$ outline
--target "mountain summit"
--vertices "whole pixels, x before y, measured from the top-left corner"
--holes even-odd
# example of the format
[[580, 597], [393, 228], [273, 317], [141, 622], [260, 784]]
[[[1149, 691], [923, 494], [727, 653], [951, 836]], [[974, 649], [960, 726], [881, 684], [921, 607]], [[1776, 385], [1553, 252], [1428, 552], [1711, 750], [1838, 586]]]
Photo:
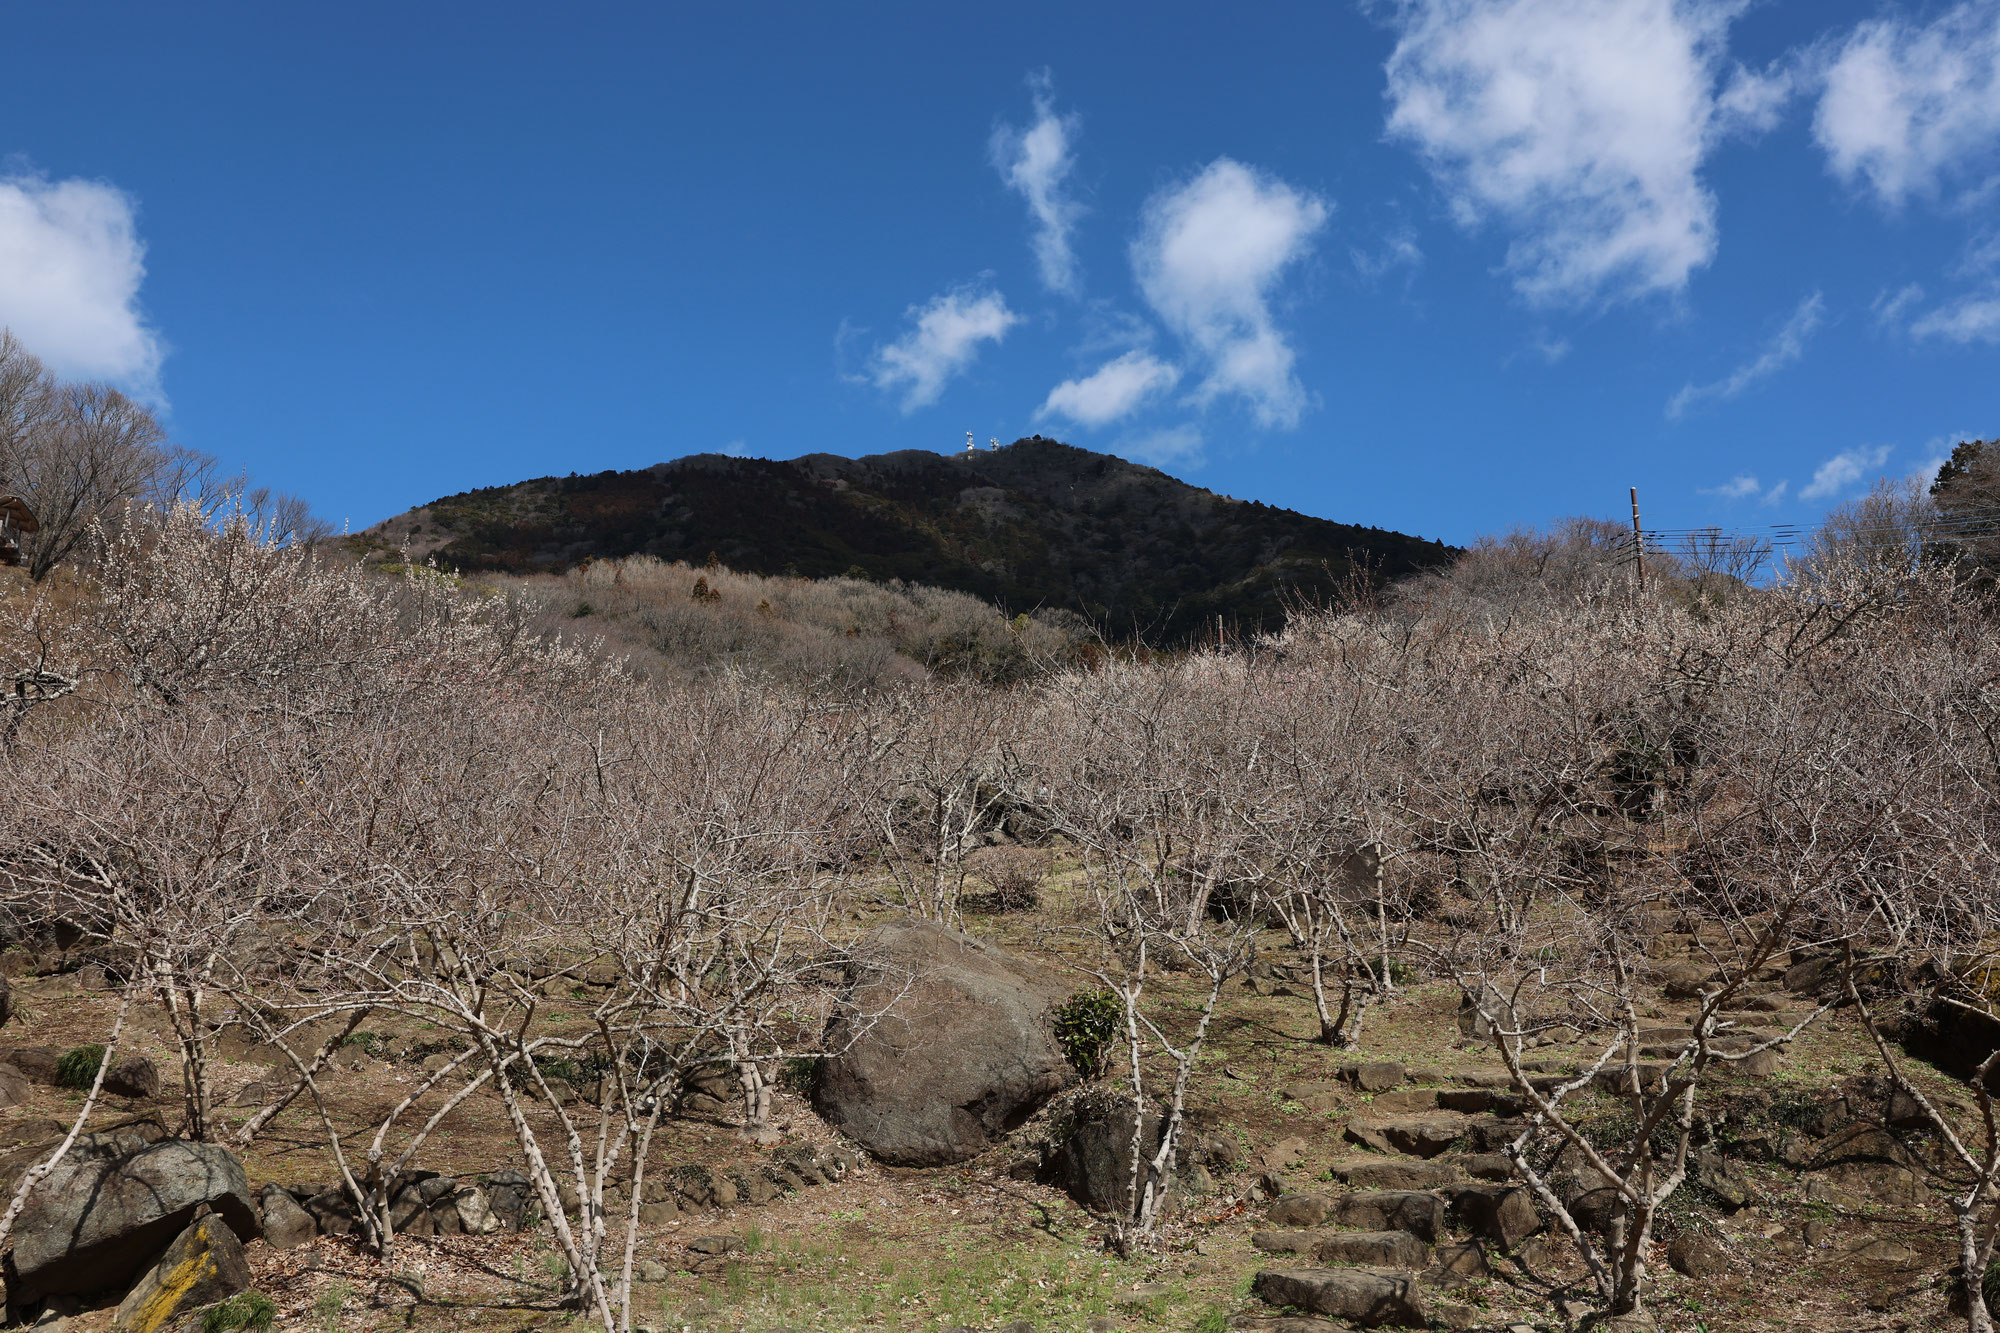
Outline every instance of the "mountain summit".
[[445, 497], [380, 524], [364, 535], [374, 544], [397, 544], [461, 569], [521, 573], [560, 570], [588, 560], [641, 554], [699, 563], [712, 556], [735, 570], [817, 576], [852, 574], [953, 588], [991, 599], [1011, 611], [1063, 608], [1082, 614], [1114, 635], [1139, 634], [1155, 642], [1183, 638], [1221, 620], [1244, 629], [1276, 627], [1289, 597], [1317, 598], [1362, 566], [1391, 580], [1445, 562], [1455, 551], [1441, 543], [1221, 496], [1145, 466], [1035, 436], [995, 450], [949, 455], [913, 449], [855, 459], [817, 453], [786, 462], [700, 454], [634, 471], [547, 477]]

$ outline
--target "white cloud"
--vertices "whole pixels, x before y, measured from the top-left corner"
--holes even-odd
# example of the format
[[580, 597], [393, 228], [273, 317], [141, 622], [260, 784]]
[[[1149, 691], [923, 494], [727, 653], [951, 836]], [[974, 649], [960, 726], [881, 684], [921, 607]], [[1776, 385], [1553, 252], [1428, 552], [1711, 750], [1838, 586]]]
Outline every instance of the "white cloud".
[[1933, 194], [1946, 178], [2000, 150], [2000, 5], [1988, 0], [1971, 0], [1922, 25], [1894, 17], [1863, 22], [1854, 29], [1827, 67], [1813, 131], [1835, 174], [1846, 183], [1862, 182], [1885, 205], [1896, 207], [1914, 194]]
[[1874, 448], [1860, 447], [1844, 451], [1828, 459], [1817, 468], [1812, 479], [1799, 493], [1800, 499], [1811, 501], [1831, 498], [1863, 478], [1867, 473], [1884, 465], [1891, 451], [1891, 446], [1879, 446]]
[[992, 161], [1006, 183], [1026, 200], [1036, 226], [1033, 247], [1042, 281], [1052, 291], [1075, 296], [1082, 285], [1070, 237], [1082, 209], [1063, 189], [1074, 164], [1071, 146], [1079, 124], [1075, 116], [1056, 116], [1047, 72], [1030, 77], [1036, 120], [1025, 131], [1004, 125], [994, 131], [989, 146]]
[[1309, 252], [1311, 240], [1329, 215], [1330, 206], [1320, 198], [1228, 158], [1219, 158], [1187, 183], [1159, 191], [1144, 207], [1140, 234], [1132, 246], [1132, 260], [1142, 293], [1157, 315], [1203, 359], [1207, 371], [1194, 399], [1203, 406], [1225, 393], [1243, 397], [1260, 425], [1294, 427], [1306, 405], [1306, 394], [1293, 373], [1295, 353], [1276, 326], [1269, 302], [1280, 275]]
[[903, 389], [902, 410], [908, 413], [937, 402], [947, 381], [970, 367], [984, 342], [1000, 342], [1010, 328], [1020, 320], [997, 291], [978, 292], [962, 289], [940, 295], [924, 306], [912, 306], [906, 313], [916, 326], [899, 340], [876, 349], [871, 359], [869, 379], [882, 390]]
[[1175, 386], [1181, 374], [1176, 368], [1142, 351], [1132, 351], [1112, 360], [1087, 377], [1065, 381], [1052, 390], [1035, 416], [1059, 415], [1086, 427], [1100, 427], [1130, 414], [1150, 398]]
[[1755, 497], [1761, 494], [1763, 489], [1758, 479], [1751, 475], [1738, 475], [1722, 485], [1698, 490], [1698, 494], [1716, 497], [1733, 501]]
[[1177, 466], [1188, 468], [1199, 467], [1203, 460], [1204, 438], [1201, 430], [1191, 424], [1135, 436], [1127, 436], [1115, 445], [1115, 452], [1122, 456], [1162, 467]]
[[1517, 233], [1506, 259], [1518, 289], [1532, 301], [1566, 303], [1679, 291], [1716, 253], [1715, 199], [1697, 175], [1704, 155], [1721, 132], [1770, 121], [1780, 92], [1741, 73], [1721, 106], [1715, 92], [1727, 28], [1745, 0], [1398, 0], [1392, 13], [1400, 38], [1387, 64], [1390, 137], [1409, 143], [1424, 157], [1464, 224], [1496, 215]]
[[1925, 294], [1922, 285], [1911, 283], [1892, 293], [1885, 289], [1870, 307], [1878, 327], [1891, 328], [1899, 324], [1911, 308], [1922, 301]]
[[1983, 294], [1967, 296], [1928, 312], [1910, 325], [1910, 334], [1917, 338], [1936, 337], [1963, 344], [1974, 342], [2000, 342], [2000, 295]]
[[1360, 276], [1371, 281], [1381, 278], [1398, 267], [1419, 268], [1424, 257], [1411, 232], [1403, 231], [1387, 237], [1380, 251], [1372, 254], [1357, 247], [1350, 247], [1350, 258]]
[[159, 372], [166, 349], [158, 333], [146, 324], [137, 299], [145, 273], [144, 246], [137, 236], [132, 200], [110, 184], [76, 179], [53, 181], [35, 174], [0, 176], [0, 322], [58, 374], [112, 381], [143, 397], [159, 400]]
[[1775, 506], [1786, 496], [1789, 490], [1789, 480], [1782, 480], [1767, 490], [1762, 498], [1761, 503], [1766, 506]]
[[1783, 327], [1754, 360], [1742, 366], [1723, 379], [1704, 385], [1687, 384], [1668, 401], [1666, 412], [1668, 418], [1679, 419], [1690, 405], [1708, 398], [1730, 399], [1803, 356], [1805, 344], [1821, 323], [1824, 315], [1824, 301], [1821, 293], [1816, 291], [1803, 300]]
[[1787, 59], [1760, 73], [1738, 65], [1716, 100], [1717, 128], [1752, 135], [1767, 133], [1776, 127], [1784, 111], [1800, 90], [1803, 72], [1797, 61]]

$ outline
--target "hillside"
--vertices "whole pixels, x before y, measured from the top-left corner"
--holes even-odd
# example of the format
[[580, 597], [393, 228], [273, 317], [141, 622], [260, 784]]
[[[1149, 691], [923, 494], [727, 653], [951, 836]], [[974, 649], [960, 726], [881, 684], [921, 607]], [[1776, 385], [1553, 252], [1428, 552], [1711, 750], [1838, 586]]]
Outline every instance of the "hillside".
[[1390, 580], [1441, 564], [1455, 553], [1444, 544], [1221, 496], [1153, 469], [1036, 436], [971, 456], [908, 451], [851, 459], [820, 453], [785, 462], [700, 454], [636, 471], [542, 478], [445, 497], [376, 526], [363, 536], [373, 546], [402, 545], [467, 571], [556, 572], [589, 560], [641, 555], [700, 563], [712, 554], [731, 569], [753, 573], [898, 579], [972, 593], [1015, 612], [1040, 608], [1076, 611], [1115, 633], [1179, 639], [1220, 618], [1245, 630], [1277, 627], [1288, 595], [1324, 596], [1361, 564]]

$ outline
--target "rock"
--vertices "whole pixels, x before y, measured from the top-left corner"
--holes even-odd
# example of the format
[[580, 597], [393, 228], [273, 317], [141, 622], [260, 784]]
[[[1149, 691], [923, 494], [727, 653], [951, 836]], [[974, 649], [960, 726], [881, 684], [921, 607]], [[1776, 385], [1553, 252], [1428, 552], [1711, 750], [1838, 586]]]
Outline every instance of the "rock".
[[160, 1086], [160, 1075], [157, 1065], [148, 1057], [141, 1055], [130, 1055], [114, 1060], [105, 1073], [103, 1089], [108, 1094], [130, 1098], [147, 1098], [157, 1094]]
[[[485, 1192], [476, 1186], [466, 1185], [458, 1188], [447, 1204], [457, 1223], [457, 1230], [465, 1234], [479, 1236], [497, 1233], [504, 1229], [504, 1224], [491, 1205]], [[642, 1221], [645, 1210], [642, 1206]]]
[[638, 1281], [648, 1283], [661, 1283], [670, 1279], [672, 1272], [666, 1265], [654, 1259], [639, 1259], [634, 1268], [634, 1274]]
[[1424, 1241], [1435, 1243], [1445, 1227], [1445, 1207], [1442, 1199], [1432, 1193], [1411, 1191], [1356, 1191], [1342, 1197], [1330, 1214], [1339, 1225], [1362, 1230], [1404, 1230]]
[[1290, 1084], [1280, 1090], [1279, 1095], [1282, 1100], [1296, 1103], [1310, 1111], [1323, 1114], [1335, 1111], [1340, 1105], [1341, 1092], [1336, 1084], [1322, 1082]]
[[12, 1302], [19, 1304], [47, 1295], [88, 1293], [124, 1287], [194, 1220], [196, 1210], [206, 1205], [244, 1241], [260, 1235], [257, 1207], [238, 1159], [220, 1146], [163, 1138], [148, 1142], [146, 1132], [120, 1134], [114, 1130], [83, 1136], [31, 1193], [16, 1223], [6, 1282]]
[[1337, 1071], [1337, 1076], [1343, 1081], [1363, 1092], [1384, 1092], [1406, 1081], [1407, 1073], [1405, 1066], [1398, 1062], [1386, 1061], [1350, 1064], [1342, 1067]]
[[514, 1170], [503, 1170], [490, 1173], [479, 1179], [488, 1206], [503, 1230], [518, 1231], [540, 1211], [531, 1183], [524, 1174]]
[[33, 1084], [26, 1074], [11, 1064], [0, 1064], [0, 1109], [16, 1107], [25, 1104], [32, 1096]]
[[1399, 1118], [1380, 1123], [1379, 1132], [1393, 1150], [1400, 1153], [1427, 1159], [1439, 1156], [1453, 1148], [1464, 1135], [1467, 1123], [1465, 1117], [1449, 1112], [1438, 1112], [1430, 1115]]
[[863, 1017], [838, 1019], [827, 1040], [837, 1054], [820, 1061], [812, 1102], [821, 1115], [883, 1161], [898, 1165], [935, 1166], [967, 1161], [1031, 1116], [1073, 1079], [1073, 1073], [1053, 1039], [1048, 1015], [1073, 988], [1050, 970], [965, 935], [913, 918], [876, 928], [861, 942], [847, 988], [849, 1012]]
[[1266, 1270], [1256, 1274], [1252, 1291], [1268, 1304], [1301, 1309], [1367, 1326], [1424, 1327], [1428, 1321], [1417, 1282], [1413, 1274], [1352, 1269], [1325, 1269]]
[[1746, 1173], [1741, 1165], [1709, 1149], [1697, 1149], [1692, 1155], [1689, 1172], [1691, 1181], [1714, 1197], [1725, 1211], [1733, 1213], [1755, 1201], [1755, 1196]]
[[1920, 1163], [1915, 1154], [1897, 1138], [1879, 1127], [1864, 1123], [1857, 1123], [1832, 1133], [1814, 1145], [1807, 1167], [1815, 1169], [1848, 1162], [1872, 1162], [1889, 1163], [1910, 1170], [1918, 1169]]
[[1467, 1175], [1481, 1180], [1500, 1181], [1514, 1179], [1515, 1172], [1512, 1162], [1502, 1154], [1494, 1153], [1467, 1154], [1457, 1159], [1457, 1165]]
[[1851, 1208], [1871, 1203], [1902, 1207], [1920, 1206], [1925, 1200], [1925, 1191], [1916, 1173], [1890, 1163], [1862, 1161], [1841, 1163], [1813, 1172], [1806, 1181], [1806, 1194], [1809, 1199]]
[[1495, 1026], [1486, 1015], [1492, 1015], [1510, 1027], [1520, 1027], [1520, 1019], [1503, 995], [1487, 983], [1480, 983], [1477, 1002], [1470, 992], [1458, 997], [1458, 1031], [1477, 1041], [1491, 1041]]
[[1437, 1110], [1440, 1104], [1440, 1093], [1433, 1089], [1412, 1088], [1395, 1090], [1376, 1094], [1369, 1105], [1370, 1113], [1379, 1116], [1414, 1114]]
[[[1132, 1176], [1133, 1123], [1134, 1109], [1123, 1097], [1086, 1101], [1078, 1106], [1069, 1133], [1050, 1159], [1044, 1177], [1086, 1208], [1099, 1213], [1123, 1212], [1129, 1207]], [[1158, 1149], [1161, 1130], [1160, 1115], [1149, 1110], [1141, 1128], [1141, 1150], [1149, 1156]]]
[[1789, 992], [1799, 995], [1813, 994], [1824, 986], [1837, 980], [1839, 965], [1837, 957], [1823, 956], [1800, 961], [1785, 971], [1781, 984]]
[[1464, 1144], [1478, 1154], [1500, 1154], [1521, 1135], [1524, 1127], [1518, 1122], [1505, 1120], [1489, 1115], [1468, 1118], [1464, 1126]]
[[1319, 1232], [1304, 1230], [1276, 1230], [1253, 1233], [1250, 1239], [1254, 1248], [1265, 1252], [1310, 1255], [1321, 1238]]
[[1266, 1198], [1275, 1199], [1285, 1194], [1293, 1192], [1291, 1183], [1285, 1175], [1270, 1171], [1260, 1171], [1254, 1178], [1253, 1184], [1256, 1192]]
[[1478, 1183], [1450, 1186], [1444, 1191], [1449, 1201], [1449, 1213], [1467, 1231], [1491, 1242], [1503, 1253], [1513, 1251], [1521, 1242], [1542, 1229], [1542, 1221], [1527, 1187], [1507, 1184]]
[[1458, 1165], [1447, 1161], [1380, 1161], [1369, 1159], [1350, 1163], [1338, 1163], [1331, 1169], [1334, 1177], [1357, 1189], [1404, 1191], [1419, 1191], [1437, 1188], [1460, 1178]]
[[301, 1208], [290, 1192], [274, 1184], [267, 1184], [259, 1190], [257, 1196], [262, 1233], [267, 1243], [278, 1249], [293, 1248], [313, 1238], [318, 1230], [311, 1215]]
[[1278, 1198], [1266, 1212], [1266, 1219], [1278, 1227], [1310, 1227], [1319, 1225], [1331, 1215], [1336, 1205], [1336, 1200], [1326, 1194], [1308, 1193], [1288, 1193]]
[[1482, 1247], [1474, 1240], [1439, 1246], [1432, 1264], [1423, 1276], [1433, 1285], [1448, 1287], [1489, 1279], [1492, 1275]]
[[312, 1219], [319, 1233], [325, 1235], [348, 1235], [359, 1229], [359, 1214], [355, 1202], [343, 1186], [332, 1186], [303, 1200], [302, 1207]]
[[117, 1333], [152, 1333], [195, 1309], [218, 1302], [248, 1288], [252, 1277], [238, 1236], [218, 1216], [200, 1216], [176, 1238], [149, 1271], [143, 1274], [118, 1306], [111, 1325]]
[[1195, 1136], [1184, 1155], [1190, 1160], [1217, 1172], [1229, 1172], [1243, 1160], [1242, 1147], [1232, 1135], [1220, 1131]]
[[1392, 1230], [1331, 1233], [1321, 1236], [1312, 1253], [1320, 1263], [1403, 1269], [1420, 1269], [1429, 1261], [1429, 1247], [1408, 1232]]
[[1901, 1266], [1912, 1263], [1916, 1257], [1914, 1251], [1901, 1242], [1889, 1237], [1859, 1237], [1842, 1251], [1849, 1258], [1866, 1262]]
[[7, 978], [4, 974], [0, 974], [0, 1026], [4, 1026], [11, 1018], [13, 1014], [11, 995], [11, 985]]
[[13, 1048], [4, 1057], [5, 1062], [18, 1070], [33, 1082], [47, 1086], [57, 1086], [57, 1068], [62, 1052], [48, 1046], [32, 1045]]
[[[1297, 1162], [1307, 1151], [1310, 1145], [1307, 1139], [1297, 1136], [1291, 1136], [1280, 1140], [1261, 1151], [1259, 1155], [1260, 1164], [1269, 1169], [1281, 1169]], [[1129, 1116], [1126, 1123], [1129, 1127]]]
[[1718, 1276], [1729, 1270], [1729, 1256], [1715, 1240], [1703, 1234], [1695, 1233], [1678, 1236], [1668, 1247], [1668, 1262], [1674, 1270], [1689, 1277], [1704, 1278]]
[[709, 1256], [715, 1256], [742, 1251], [743, 1245], [741, 1239], [733, 1235], [710, 1235], [691, 1238], [687, 1243], [687, 1248], [693, 1253]]

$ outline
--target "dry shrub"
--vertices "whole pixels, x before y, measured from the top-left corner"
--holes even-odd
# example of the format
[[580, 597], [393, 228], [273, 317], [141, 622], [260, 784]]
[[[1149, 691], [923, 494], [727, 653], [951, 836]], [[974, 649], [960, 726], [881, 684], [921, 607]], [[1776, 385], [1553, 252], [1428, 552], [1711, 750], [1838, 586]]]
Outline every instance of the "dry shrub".
[[970, 858], [970, 875], [988, 887], [989, 893], [981, 898], [977, 905], [999, 913], [1030, 910], [1039, 904], [1039, 888], [1051, 872], [1053, 857], [1047, 850], [1017, 845], [1001, 845], [985, 849]]

